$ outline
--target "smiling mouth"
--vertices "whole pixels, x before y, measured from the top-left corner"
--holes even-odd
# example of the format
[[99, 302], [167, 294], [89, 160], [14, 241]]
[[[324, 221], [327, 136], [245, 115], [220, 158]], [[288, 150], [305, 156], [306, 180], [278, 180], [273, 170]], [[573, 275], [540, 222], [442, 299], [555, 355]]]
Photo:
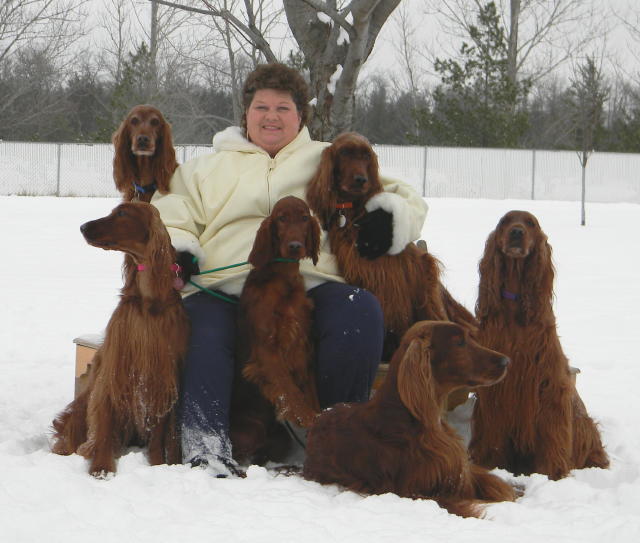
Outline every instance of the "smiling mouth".
[[155, 150], [137, 149], [132, 149], [132, 153], [137, 156], [151, 156], [154, 154]]

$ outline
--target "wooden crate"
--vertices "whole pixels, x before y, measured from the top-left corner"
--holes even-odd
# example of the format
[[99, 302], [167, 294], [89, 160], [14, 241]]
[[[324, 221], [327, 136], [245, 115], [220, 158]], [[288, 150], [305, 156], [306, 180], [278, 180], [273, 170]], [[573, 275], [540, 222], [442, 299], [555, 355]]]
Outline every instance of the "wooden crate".
[[74, 396], [77, 397], [82, 391], [86, 385], [89, 368], [97, 350], [102, 343], [103, 339], [101, 335], [92, 334], [77, 337], [73, 341], [76, 346], [75, 371], [75, 379]]

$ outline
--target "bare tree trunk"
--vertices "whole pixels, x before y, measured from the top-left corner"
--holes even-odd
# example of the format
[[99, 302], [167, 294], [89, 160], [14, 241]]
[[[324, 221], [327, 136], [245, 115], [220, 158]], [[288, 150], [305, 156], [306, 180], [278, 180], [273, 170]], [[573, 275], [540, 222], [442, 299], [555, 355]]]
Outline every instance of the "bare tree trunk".
[[150, 36], [150, 70], [152, 79], [151, 84], [153, 93], [157, 92], [158, 88], [158, 70], [157, 63], [158, 41], [158, 4], [153, 0], [151, 11]]
[[586, 223], [586, 212], [585, 208], [586, 196], [586, 169], [588, 157], [588, 152], [583, 151], [581, 162], [582, 168], [582, 179], [581, 202], [581, 224], [583, 227]]
[[[353, 0], [342, 10], [336, 10], [336, 0], [283, 0], [285, 11], [290, 28], [309, 66], [311, 89], [316, 98], [316, 102], [310, 126], [311, 132], [315, 139], [330, 140], [340, 132], [351, 129], [353, 122], [355, 89], [360, 71], [369, 54], [382, 27], [401, 0]], [[319, 11], [325, 15], [322, 19], [318, 16]]]
[[240, 92], [237, 69], [236, 56], [232, 46], [231, 30], [229, 22], [225, 20], [224, 23], [224, 39], [227, 45], [228, 56], [230, 72], [230, 76], [232, 91], [232, 96], [231, 94], [234, 122], [238, 126], [241, 120], [242, 110], [240, 99]]
[[518, 54], [518, 32], [521, 7], [521, 0], [510, 0], [510, 25], [508, 38], [507, 55], [507, 76], [509, 81], [514, 85], [516, 84], [517, 80], [518, 64], [517, 66]]

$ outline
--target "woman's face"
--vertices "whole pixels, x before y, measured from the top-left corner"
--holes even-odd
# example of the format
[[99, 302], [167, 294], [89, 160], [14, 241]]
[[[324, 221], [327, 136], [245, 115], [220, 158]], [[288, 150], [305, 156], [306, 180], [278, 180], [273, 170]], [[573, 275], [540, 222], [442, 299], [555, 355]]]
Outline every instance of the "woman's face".
[[272, 156], [292, 141], [298, 134], [300, 127], [301, 117], [289, 92], [270, 89], [261, 89], [256, 91], [252, 101], [246, 113], [247, 132], [250, 141], [264, 149]]

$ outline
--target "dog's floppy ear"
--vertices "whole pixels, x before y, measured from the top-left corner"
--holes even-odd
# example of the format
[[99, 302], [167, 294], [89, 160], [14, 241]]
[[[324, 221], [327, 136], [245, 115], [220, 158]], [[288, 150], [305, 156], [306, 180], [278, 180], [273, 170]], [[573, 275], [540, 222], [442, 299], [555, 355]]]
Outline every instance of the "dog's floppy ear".
[[274, 258], [278, 256], [274, 241], [273, 230], [273, 222], [270, 216], [263, 220], [257, 232], [252, 249], [248, 258], [249, 263], [255, 268], [262, 268], [271, 262]]
[[307, 256], [311, 258], [314, 265], [317, 263], [319, 255], [320, 239], [321, 232], [318, 220], [311, 215], [307, 232], [306, 247]]
[[521, 313], [522, 324], [526, 325], [535, 321], [539, 322], [543, 320], [548, 309], [553, 303], [553, 284], [555, 272], [552, 260], [552, 249], [543, 231], [539, 230], [536, 234], [536, 242], [531, 252], [526, 258], [521, 282], [523, 289], [521, 293]]
[[319, 219], [323, 229], [328, 230], [331, 218], [336, 209], [337, 200], [337, 196], [334, 184], [334, 172], [336, 164], [336, 150], [334, 144], [323, 150], [320, 163], [315, 174], [307, 186], [306, 199], [311, 209]]
[[500, 305], [501, 295], [501, 285], [503, 270], [504, 258], [497, 242], [498, 227], [487, 238], [483, 255], [479, 263], [479, 274], [481, 279], [476, 306], [476, 317], [480, 320], [487, 317], [492, 311], [497, 311]]
[[158, 135], [159, 141], [156, 142], [156, 150], [155, 152], [157, 160], [153, 160], [154, 178], [159, 192], [164, 194], [168, 192], [171, 178], [178, 165], [176, 159], [174, 146], [173, 145], [171, 127], [161, 114], [162, 113], [158, 112], [161, 122]]
[[370, 185], [370, 193], [373, 194], [377, 193], [383, 190], [383, 188], [379, 176], [379, 164], [378, 160], [377, 155], [371, 146], [369, 148], [370, 160], [368, 166], [368, 173]]
[[131, 140], [127, 115], [111, 138], [114, 146], [113, 173], [113, 177], [118, 190], [123, 193], [127, 191], [136, 180], [136, 176], [134, 158], [131, 149]]
[[403, 403], [415, 418], [427, 425], [434, 410], [438, 410], [436, 395], [432, 376], [430, 355], [431, 341], [431, 334], [426, 334], [411, 340], [400, 362], [397, 381], [398, 385], [398, 392]]

